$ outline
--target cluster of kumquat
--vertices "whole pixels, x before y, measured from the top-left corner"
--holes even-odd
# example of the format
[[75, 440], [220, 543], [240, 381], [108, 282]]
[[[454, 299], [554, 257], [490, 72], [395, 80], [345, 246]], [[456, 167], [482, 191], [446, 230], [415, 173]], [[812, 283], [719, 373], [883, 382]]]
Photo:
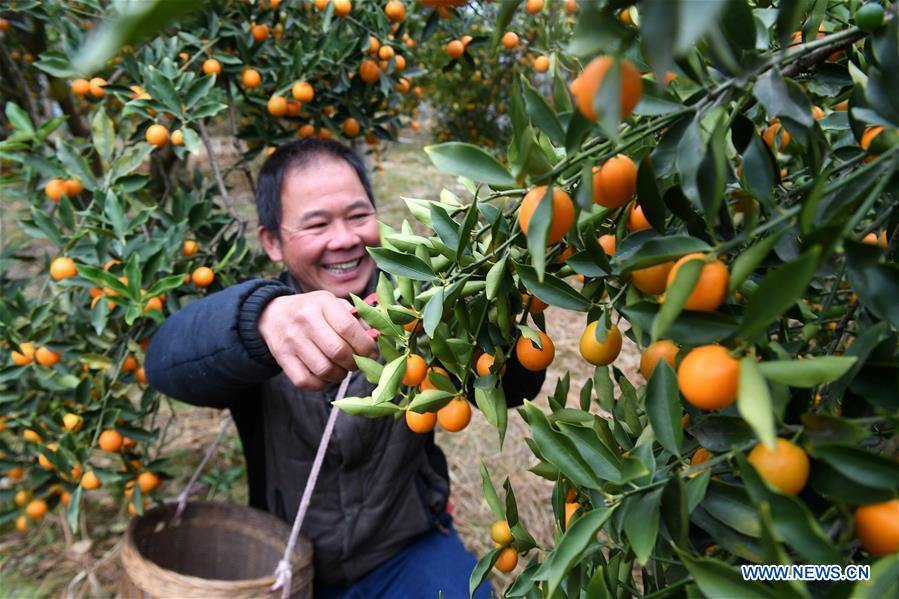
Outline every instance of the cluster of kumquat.
[[[15, 235], [4, 237], [3, 253], [16, 268], [4, 268], [0, 315], [0, 476], [0, 522], [14, 522], [21, 529], [61, 503], [76, 526], [84, 499], [105, 493], [125, 498], [137, 513], [173, 474], [167, 470], [162, 423], [156, 421], [160, 395], [149, 387], [143, 364], [148, 341], [166, 316], [198, 297], [264, 271], [262, 258], [250, 253], [245, 237], [247, 225], [235, 210], [229, 173], [236, 172], [242, 186], [254, 189], [253, 160], [298, 137], [364, 138], [372, 146], [395, 136], [413, 89], [418, 41], [429, 18], [438, 19], [434, 8], [403, 0], [359, 3], [348, 0], [270, 0], [263, 2], [233, 2], [180, 16], [178, 3], [158, 3], [152, 23], [174, 23], [146, 38], [120, 39], [122, 19], [133, 18], [114, 6], [91, 4], [69, 12], [46, 2], [1, 8], [0, 46], [16, 50], [11, 64], [0, 59], [2, 114], [0, 121], [0, 182], [18, 217]], [[446, 430], [465, 428], [467, 403], [453, 402], [438, 417]], [[87, 33], [95, 33], [117, 53], [93, 64]], [[221, 151], [219, 139], [235, 149]]]
[[[671, 25], [666, 12], [644, 4], [616, 11], [614, 3], [574, 4], [575, 31], [557, 26], [562, 4], [534, 1], [498, 7], [492, 31], [477, 30], [462, 12], [452, 37], [438, 40], [430, 61], [472, 79], [483, 64], [478, 46], [512, 53], [524, 42], [548, 55], [498, 100], [508, 107], [508, 134], [497, 150], [463, 123], [426, 150], [440, 170], [459, 176], [468, 194], [443, 191], [439, 201], [406, 200], [413, 217], [436, 232], [430, 239], [414, 235], [409, 224], [386, 231], [375, 260], [394, 277], [378, 286], [383, 307], [370, 316], [388, 365], [364, 368], [380, 393], [338, 404], [351, 414], [404, 414], [411, 430], [430, 431], [446, 407], [463, 406], [468, 423], [470, 394], [503, 443], [507, 421], [503, 377], [510, 359], [533, 372], [551, 367], [556, 352], [547, 305], [585, 314], [579, 354], [596, 370], [581, 386], [579, 408], [569, 406], [570, 372], [559, 378], [547, 412], [528, 401], [518, 410], [530, 428], [536, 474], [554, 482], [555, 548], [532, 559], [514, 593], [558, 593], [561, 582], [605, 596], [625, 592], [661, 592], [676, 579], [696, 594], [721, 595], [723, 580], [739, 579], [733, 563], [769, 563], [763, 539], [794, 563], [866, 561], [887, 581], [891, 554], [899, 551], [899, 463], [895, 459], [899, 317], [887, 307], [899, 287], [893, 260], [899, 223], [892, 181], [899, 169], [895, 103], [887, 98], [885, 76], [899, 61], [893, 40], [899, 22], [875, 2], [793, 15], [738, 1], [693, 32], [681, 31], [695, 46], [654, 34], [653, 43], [640, 44], [641, 34]], [[481, 558], [472, 586], [493, 567], [505, 573], [537, 545], [517, 517], [514, 494], [506, 480], [504, 505], [483, 468], [485, 497], [497, 521], [492, 532], [496, 547]], [[616, 364], [625, 342], [639, 347], [641, 381], [631, 381]], [[471, 100], [471, 113], [497, 121], [494, 99]], [[544, 18], [535, 37], [510, 24], [521, 18]], [[700, 41], [715, 31], [732, 62]], [[839, 79], [817, 79], [813, 67], [824, 64]], [[639, 583], [628, 574], [647, 563]], [[398, 406], [388, 401], [403, 382]], [[754, 54], [753, 68], [735, 57]], [[736, 21], [752, 35], [739, 36]]]

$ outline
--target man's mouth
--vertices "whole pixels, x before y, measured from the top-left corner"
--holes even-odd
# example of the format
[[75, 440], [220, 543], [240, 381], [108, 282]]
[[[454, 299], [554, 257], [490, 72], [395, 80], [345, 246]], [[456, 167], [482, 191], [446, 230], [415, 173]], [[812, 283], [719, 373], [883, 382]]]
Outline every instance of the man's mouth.
[[324, 264], [323, 268], [329, 272], [336, 274], [345, 274], [351, 272], [359, 267], [363, 259], [361, 257], [356, 259], [343, 262]]

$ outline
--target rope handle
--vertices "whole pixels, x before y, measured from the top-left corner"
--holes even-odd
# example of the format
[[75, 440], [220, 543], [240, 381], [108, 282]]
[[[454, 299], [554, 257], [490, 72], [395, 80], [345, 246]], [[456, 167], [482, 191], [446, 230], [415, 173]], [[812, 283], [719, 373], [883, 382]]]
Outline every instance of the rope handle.
[[[289, 597], [292, 581], [291, 559], [300, 530], [308, 509], [311, 499], [334, 428], [338, 414], [340, 410], [332, 406], [325, 428], [316, 453], [310, 474], [304, 489], [299, 508], [294, 521], [285, 551], [275, 570], [274, 575], [277, 581], [269, 588], [270, 592], [282, 589], [281, 598], [285, 599]], [[340, 385], [335, 401], [343, 399], [354, 371], [349, 371]]]
[[172, 498], [168, 498], [163, 502], [170, 504], [174, 503], [178, 505], [171, 520], [177, 520], [181, 515], [187, 504], [190, 493], [195, 485], [200, 475], [217, 448], [223, 440], [227, 431], [232, 423], [233, 418], [230, 412], [222, 421], [219, 431], [216, 437], [207, 450], [201, 462], [195, 470], [184, 489], [178, 496]]

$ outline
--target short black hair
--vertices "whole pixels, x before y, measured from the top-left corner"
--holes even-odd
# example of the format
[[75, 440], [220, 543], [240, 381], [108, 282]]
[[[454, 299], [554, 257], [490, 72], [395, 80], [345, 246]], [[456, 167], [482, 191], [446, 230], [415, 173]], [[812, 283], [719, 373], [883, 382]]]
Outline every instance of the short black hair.
[[257, 183], [256, 198], [257, 216], [260, 224], [280, 239], [280, 227], [282, 215], [281, 190], [285, 174], [290, 170], [305, 167], [315, 158], [328, 157], [345, 160], [357, 174], [369, 200], [375, 204], [369, 177], [362, 159], [353, 149], [334, 140], [310, 137], [288, 143], [281, 146], [267, 158], [260, 171]]

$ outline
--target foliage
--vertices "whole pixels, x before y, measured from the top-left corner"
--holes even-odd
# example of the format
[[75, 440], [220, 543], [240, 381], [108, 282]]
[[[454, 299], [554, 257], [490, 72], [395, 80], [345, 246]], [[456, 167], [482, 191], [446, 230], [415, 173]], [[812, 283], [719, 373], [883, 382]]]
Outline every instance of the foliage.
[[[140, 513], [150, 493], [160, 499], [156, 485], [134, 486], [140, 472], [150, 472], [166, 480], [170, 463], [166, 451], [170, 423], [156, 416], [162, 396], [148, 387], [142, 366], [148, 340], [167, 314], [240, 279], [264, 273], [267, 261], [252, 254], [245, 238], [247, 221], [236, 205], [234, 189], [253, 192], [253, 159], [298, 136], [365, 136], [372, 145], [394, 136], [409, 85], [398, 85], [414, 74], [415, 42], [434, 11], [410, 10], [405, 20], [390, 22], [381, 4], [362, 3], [340, 16], [341, 3], [301, 1], [227, 2], [68, 3], [21, 1], [0, 4], [0, 139], [0, 177], [6, 213], [18, 217], [11, 233], [4, 231], [0, 304], [0, 461], [6, 482], [0, 494], [0, 521], [27, 528], [30, 501], [68, 505], [68, 521], [77, 529], [81, 504], [97, 483]], [[358, 76], [363, 60], [373, 63], [377, 76], [370, 84]], [[372, 38], [377, 40], [385, 58], [372, 55]], [[280, 95], [284, 112], [271, 100]], [[39, 353], [29, 358], [28, 343]]]
[[[413, 217], [434, 231], [431, 237], [416, 235], [409, 224], [383, 231], [383, 246], [370, 252], [393, 280], [381, 279], [378, 308], [356, 302], [364, 319], [383, 334], [378, 339], [387, 366], [359, 363], [378, 388], [373, 396], [339, 401], [347, 412], [375, 416], [436, 410], [453, 395], [471, 393], [503, 444], [507, 404], [497, 375], [521, 336], [534, 341], [547, 322], [525, 294], [581, 315], [602, 344], [612, 321], [641, 349], [660, 339], [675, 342], [677, 359], [659, 361], [648, 380], [631, 381], [614, 365], [597, 367], [573, 402], [570, 376], [559, 380], [546, 412], [529, 402], [517, 410], [532, 430], [529, 445], [538, 461], [531, 472], [555, 482], [552, 507], [558, 528], [554, 545], [539, 548], [517, 516], [515, 496], [507, 480], [504, 502], [483, 470], [485, 496], [497, 519], [509, 521], [517, 551], [532, 556], [505, 596], [659, 596], [681, 592], [711, 596], [805, 596], [830, 590], [860, 597], [895, 584], [895, 556], [877, 557], [857, 541], [854, 508], [897, 498], [896, 437], [899, 359], [896, 267], [898, 97], [889, 76], [899, 64], [899, 23], [891, 7], [882, 25], [859, 29], [852, 23], [858, 2], [721, 2], [697, 15], [688, 1], [645, 1], [619, 14], [623, 2], [583, 3], [572, 37], [548, 42], [567, 51], [552, 62], [552, 95], [517, 88], [507, 98], [512, 130], [508, 153], [498, 160], [476, 145], [455, 141], [427, 148], [433, 163], [466, 184], [465, 198], [444, 190], [439, 201], [406, 199]], [[588, 104], [597, 114], [596, 124], [586, 118], [565, 86], [568, 66], [586, 65], [602, 52], [628, 60], [642, 72], [642, 98], [631, 116], [618, 107], [624, 63], [617, 62]], [[873, 563], [872, 582], [744, 583], [736, 563]], [[575, 200], [579, 218], [560, 243], [545, 245], [556, 202], [541, 201], [523, 234], [517, 213], [523, 194], [538, 184], [564, 189]], [[600, 206], [609, 198], [594, 188], [607, 161], [623, 153], [636, 164], [636, 205]], [[441, 394], [401, 386], [401, 367], [413, 352], [448, 370], [453, 380], [439, 376]], [[659, 295], [644, 292], [633, 283], [636, 271], [667, 264]], [[790, 449], [789, 465], [765, 465], [758, 445]], [[499, 547], [482, 558], [471, 577], [474, 589], [501, 555]], [[703, 359], [689, 369], [681, 367], [694, 348], [718, 346]], [[474, 366], [482, 352], [495, 357], [493, 370], [479, 377]], [[667, 275], [676, 259], [696, 252], [701, 260], [684, 259], [676, 274]], [[612, 251], [596, 242], [600, 233], [616, 237]], [[711, 394], [719, 409], [697, 408]], [[406, 326], [421, 314], [423, 331]], [[638, 206], [646, 223], [633, 219]]]
[[[419, 80], [428, 103], [433, 109], [435, 122], [431, 132], [438, 141], [452, 140], [469, 142], [497, 151], [507, 146], [510, 140], [511, 126], [507, 105], [510, 88], [518, 84], [519, 78], [524, 77], [525, 84], [537, 86], [545, 95], [551, 92], [553, 80], [548, 76], [536, 76], [534, 62], [536, 58], [553, 56], [558, 47], [568, 36], [574, 19], [563, 8], [563, 3], [553, 3], [545, 14], [531, 15], [522, 10], [511, 11], [499, 3], [470, 6], [459, 11], [459, 19], [452, 20], [441, 35], [430, 36], [421, 53], [422, 65], [427, 66]], [[447, 45], [453, 40], [467, 41], [463, 55], [454, 59], [447, 54]], [[503, 46], [502, 37], [508, 31], [517, 36], [517, 46], [510, 48]]]

